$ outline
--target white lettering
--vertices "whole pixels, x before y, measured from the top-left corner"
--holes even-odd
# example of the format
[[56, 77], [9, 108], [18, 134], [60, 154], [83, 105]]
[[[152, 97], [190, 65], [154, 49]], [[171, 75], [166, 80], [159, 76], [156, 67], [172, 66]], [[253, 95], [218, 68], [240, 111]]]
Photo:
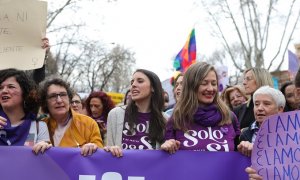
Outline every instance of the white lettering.
[[[122, 180], [122, 175], [120, 173], [116, 172], [106, 172], [102, 175], [101, 180]], [[79, 175], [79, 180], [96, 180], [96, 175]], [[143, 176], [128, 176], [127, 180], [145, 180], [145, 177]]]
[[142, 123], [136, 124], [138, 125], [134, 124], [133, 130], [131, 132], [130, 129], [128, 122], [125, 122], [125, 130], [123, 130], [123, 134], [127, 136], [132, 136], [136, 135], [137, 132], [142, 133], [149, 133], [149, 120], [148, 122], [147, 120], [146, 125]]
[[[136, 133], [134, 129], [131, 133], [130, 128], [128, 122], [125, 122], [124, 126], [125, 128], [125, 130], [123, 130], [123, 134], [127, 136], [132, 136], [136, 135]], [[137, 128], [136, 127], [136, 126], [135, 124], [133, 129]]]
[[96, 180], [96, 176], [94, 175], [79, 175], [79, 180]]
[[[151, 145], [151, 144], [145, 139], [149, 137], [146, 136], [144, 136], [141, 138], [141, 142], [148, 148], [146, 149], [153, 149]], [[141, 145], [140, 144], [139, 149], [144, 149], [144, 147], [145, 146]]]
[[[200, 139], [207, 139], [208, 137], [208, 135], [207, 131], [203, 130], [200, 130], [198, 133], [199, 140]], [[203, 135], [203, 136], [202, 137], [202, 135]]]
[[103, 174], [101, 180], [122, 180], [122, 178], [121, 174], [120, 174], [116, 172], [107, 172]]
[[[191, 147], [195, 146], [198, 142], [198, 140], [192, 136], [197, 136], [197, 132], [193, 130], [188, 130], [185, 134], [184, 132], [184, 136], [187, 140], [188, 139], [187, 141], [186, 139], [183, 143], [184, 146], [187, 147]], [[189, 142], [188, 140], [193, 141], [192, 142], [191, 146], [190, 144], [189, 146]]]

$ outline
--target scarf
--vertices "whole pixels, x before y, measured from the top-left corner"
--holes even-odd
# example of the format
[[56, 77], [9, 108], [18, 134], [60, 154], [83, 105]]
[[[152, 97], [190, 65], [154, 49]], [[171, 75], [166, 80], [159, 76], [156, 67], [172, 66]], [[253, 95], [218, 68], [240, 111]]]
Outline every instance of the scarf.
[[194, 115], [194, 122], [202, 126], [206, 127], [215, 126], [222, 120], [222, 116], [220, 111], [219, 110], [216, 105], [212, 104], [209, 105], [204, 107], [201, 107], [199, 106], [195, 114]]
[[29, 112], [26, 116], [21, 119], [25, 121], [21, 124], [15, 127], [12, 127], [9, 119], [2, 109], [0, 109], [0, 116], [5, 117], [3, 118], [7, 119], [7, 124], [4, 128], [0, 130], [0, 146], [13, 146], [11, 145], [18, 146], [23, 146], [28, 136], [31, 124], [31, 121], [35, 119], [35, 115], [30, 113]]

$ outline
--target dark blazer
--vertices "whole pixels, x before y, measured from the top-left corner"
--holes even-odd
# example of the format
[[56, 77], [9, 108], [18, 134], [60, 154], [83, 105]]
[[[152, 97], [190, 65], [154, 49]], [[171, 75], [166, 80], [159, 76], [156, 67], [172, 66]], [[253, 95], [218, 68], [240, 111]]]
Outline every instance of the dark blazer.
[[251, 97], [250, 102], [243, 104], [233, 109], [233, 111], [237, 117], [239, 121], [240, 127], [240, 129], [246, 128], [250, 126], [255, 120], [253, 109], [254, 105], [252, 99]]
[[243, 141], [250, 141], [248, 142], [252, 143], [252, 139], [254, 132], [254, 130], [251, 130], [250, 127], [246, 127], [248, 128], [245, 128], [242, 132], [240, 136], [240, 142]]

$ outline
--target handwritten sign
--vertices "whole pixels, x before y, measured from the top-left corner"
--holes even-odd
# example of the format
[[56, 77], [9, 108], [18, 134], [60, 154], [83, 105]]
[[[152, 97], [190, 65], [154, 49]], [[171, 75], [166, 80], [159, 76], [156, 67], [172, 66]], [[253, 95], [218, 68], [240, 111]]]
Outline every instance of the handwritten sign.
[[0, 69], [15, 68], [25, 70], [34, 69], [42, 67], [44, 62], [45, 52], [46, 51], [41, 48], [42, 42], [41, 38], [45, 37], [46, 31], [47, 7], [47, 2], [40, 1], [34, 0], [0, 0]]
[[253, 148], [251, 162], [252, 160], [252, 165], [263, 178], [267, 180], [270, 179], [300, 179], [300, 115], [300, 111], [294, 111], [292, 112], [282, 113], [268, 117], [264, 122], [258, 132]]

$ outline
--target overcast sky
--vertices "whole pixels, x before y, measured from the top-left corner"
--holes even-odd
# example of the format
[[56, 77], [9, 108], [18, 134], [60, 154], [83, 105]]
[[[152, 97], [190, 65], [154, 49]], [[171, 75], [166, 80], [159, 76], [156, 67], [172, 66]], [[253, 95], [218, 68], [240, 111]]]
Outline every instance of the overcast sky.
[[[86, 35], [93, 39], [97, 39], [112, 47], [111, 43], [123, 45], [125, 48], [129, 48], [135, 55], [137, 64], [136, 68], [143, 68], [148, 69], [158, 74], [161, 80], [164, 80], [171, 77], [173, 73], [172, 65], [173, 59], [183, 46], [192, 28], [195, 28], [196, 34], [197, 52], [202, 54], [208, 56], [220, 45], [217, 40], [211, 37], [210, 33], [210, 28], [206, 20], [204, 10], [199, 7], [195, 0], [121, 0], [108, 2], [99, 0], [88, 3], [82, 8], [88, 9], [87, 15], [80, 15], [88, 25]], [[233, 67], [230, 62], [227, 63], [231, 72]], [[300, 37], [300, 31], [298, 30], [293, 34]], [[291, 43], [290, 49], [294, 50]]]

